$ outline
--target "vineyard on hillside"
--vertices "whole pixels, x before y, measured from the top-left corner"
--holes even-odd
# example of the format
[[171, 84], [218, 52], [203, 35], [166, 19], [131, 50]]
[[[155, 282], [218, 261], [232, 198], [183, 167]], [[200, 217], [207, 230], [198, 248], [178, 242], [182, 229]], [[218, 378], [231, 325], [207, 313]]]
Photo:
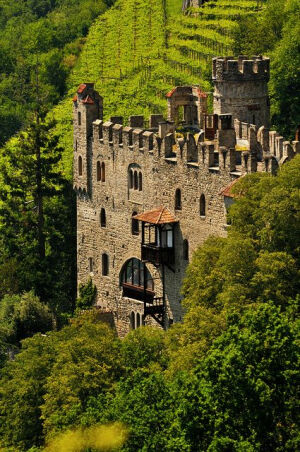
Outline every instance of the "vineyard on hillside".
[[72, 136], [71, 129], [71, 112], [70, 99], [79, 83], [88, 81], [95, 82], [95, 87], [104, 98], [104, 114], [106, 118], [113, 114], [122, 115], [126, 120], [130, 114], [144, 114], [146, 118], [152, 113], [166, 112], [165, 94], [174, 86], [184, 84], [200, 84], [204, 90], [210, 90], [209, 79], [210, 75], [211, 59], [214, 55], [227, 55], [231, 53], [233, 41], [231, 36], [240, 17], [247, 15], [256, 14], [261, 3], [256, 0], [217, 0], [208, 2], [198, 9], [190, 9], [184, 16], [181, 10], [182, 0], [120, 0], [115, 3], [114, 7], [98, 18], [92, 27], [78, 62], [69, 80], [69, 96], [55, 110], [55, 116], [59, 122], [58, 132], [61, 137], [63, 146], [66, 150], [65, 162], [70, 175], [70, 161]]

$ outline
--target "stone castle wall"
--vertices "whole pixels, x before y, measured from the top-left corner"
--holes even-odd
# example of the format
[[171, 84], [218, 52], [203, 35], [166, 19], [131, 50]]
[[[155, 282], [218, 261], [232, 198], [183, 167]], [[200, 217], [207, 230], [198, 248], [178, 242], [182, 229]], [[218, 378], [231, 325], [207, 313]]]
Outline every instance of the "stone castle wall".
[[[175, 230], [175, 266], [165, 267], [166, 327], [170, 321], [181, 321], [182, 315], [180, 290], [188, 262], [185, 253], [186, 240], [188, 241], [189, 255], [211, 235], [226, 236], [226, 209], [230, 204], [230, 199], [224, 195], [224, 189], [232, 182], [244, 174], [258, 171], [275, 172], [280, 164], [284, 163], [300, 151], [298, 142], [288, 143], [275, 132], [270, 132], [264, 124], [255, 125], [235, 118], [234, 126], [229, 124], [231, 115], [220, 115], [214, 141], [205, 141], [205, 132], [177, 139], [174, 133], [168, 133], [172, 124], [162, 121], [162, 116], [154, 115], [150, 118], [148, 130], [144, 128], [144, 117], [132, 116], [127, 127], [122, 124], [122, 118], [115, 117], [104, 123], [102, 119], [102, 99], [91, 84], [80, 85], [74, 100], [74, 186], [77, 196], [77, 252], [78, 284], [86, 282], [90, 276], [97, 287], [97, 306], [113, 313], [116, 327], [121, 336], [129, 331], [131, 314], [142, 317], [144, 313], [143, 302], [123, 296], [120, 275], [125, 262], [133, 257], [141, 259], [141, 232], [137, 235], [132, 232], [132, 216], [162, 206], [168, 208], [178, 221]], [[213, 76], [216, 83], [216, 95], [220, 90], [218, 82], [223, 83], [222, 94], [230, 92], [226, 86], [226, 78], [232, 79], [232, 72], [241, 71], [240, 85], [247, 84], [253, 76], [248, 63], [214, 61]], [[146, 263], [147, 267], [154, 281], [156, 297], [163, 295], [162, 268]], [[266, 64], [262, 59], [256, 73], [262, 78], [257, 83], [267, 83]], [[130, 186], [130, 170], [137, 173], [139, 185], [135, 188]], [[175, 193], [179, 188], [181, 192], [181, 209], [175, 207]], [[103, 254], [108, 257], [108, 274], [103, 274]], [[200, 212], [200, 199], [205, 197], [205, 211]], [[145, 323], [156, 323], [148, 316]], [[105, 212], [105, 225], [103, 221], [103, 208]], [[247, 103], [243, 109], [248, 111]], [[240, 144], [243, 150], [237, 150]]]
[[[180, 289], [187, 262], [183, 257], [183, 240], [188, 239], [190, 254], [210, 235], [225, 236], [225, 214], [224, 201], [219, 193], [235, 176], [230, 174], [229, 167], [219, 169], [209, 165], [209, 149], [205, 150], [203, 159], [202, 147], [194, 145], [197, 152], [202, 152], [199, 161], [188, 161], [188, 143], [178, 150], [177, 157], [169, 156], [173, 148], [170, 135], [160, 143], [154, 138], [153, 149], [149, 149], [149, 138], [154, 134], [137, 129], [126, 128], [122, 135], [122, 143], [118, 143], [122, 126], [95, 121], [93, 137], [89, 143], [90, 162], [88, 178], [90, 183], [85, 180], [85, 173], [74, 178], [74, 186], [77, 192], [77, 233], [78, 283], [86, 281], [90, 273], [98, 290], [97, 305], [119, 312], [118, 322], [128, 325], [128, 317], [131, 311], [143, 313], [143, 303], [123, 298], [120, 286], [120, 272], [127, 259], [141, 256], [141, 236], [132, 234], [131, 223], [132, 213], [140, 213], [162, 205], [170, 209], [181, 223], [176, 231], [175, 242], [176, 264], [174, 272], [166, 267], [166, 295], [168, 306], [168, 317], [176, 321], [181, 320]], [[142, 172], [143, 185], [141, 191], [129, 188], [128, 173], [130, 167]], [[155, 281], [155, 291], [157, 295], [162, 292], [160, 273], [153, 265], [147, 264], [151, 275], [159, 279]], [[109, 255], [109, 276], [101, 276], [102, 253]], [[97, 161], [105, 164], [105, 182], [97, 180]], [[175, 190], [181, 189], [182, 210], [175, 210]], [[200, 216], [200, 197], [205, 194], [206, 206], [206, 216]], [[103, 207], [106, 214], [106, 227], [101, 227], [100, 216]], [[78, 160], [81, 150], [78, 146], [74, 156], [75, 175]], [[89, 258], [93, 258], [93, 271], [89, 272]], [[129, 145], [129, 136], [133, 136], [133, 145]]]

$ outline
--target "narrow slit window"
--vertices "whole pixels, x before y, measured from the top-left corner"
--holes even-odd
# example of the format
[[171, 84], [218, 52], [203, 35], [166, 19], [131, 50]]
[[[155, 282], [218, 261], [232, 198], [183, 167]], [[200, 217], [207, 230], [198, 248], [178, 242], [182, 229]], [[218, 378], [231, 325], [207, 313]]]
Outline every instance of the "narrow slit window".
[[81, 126], [81, 112], [78, 112], [78, 125]]
[[206, 214], [206, 203], [204, 194], [202, 194], [200, 198], [200, 216], [204, 217]]
[[105, 164], [106, 163], [102, 162], [101, 167], [101, 181], [104, 182], [105, 182]]
[[89, 272], [92, 273], [93, 271], [93, 259], [91, 256], [89, 259]]
[[142, 191], [142, 174], [143, 173], [139, 172], [138, 179], [139, 179], [138, 181], [139, 191]]
[[100, 217], [100, 221], [101, 227], [104, 227], [105, 229], [106, 225], [106, 213], [104, 208], [101, 208]]
[[137, 190], [138, 190], [138, 175], [137, 171], [134, 171], [134, 189]]
[[130, 168], [129, 175], [129, 188], [132, 189], [134, 188], [134, 179], [133, 172]]
[[97, 181], [101, 181], [101, 166], [100, 161], [97, 161]]
[[177, 189], [175, 193], [175, 210], [180, 210], [182, 209], [181, 198], [181, 190], [179, 189]]
[[133, 312], [131, 312], [130, 317], [130, 327], [133, 331], [135, 328], [135, 313]]
[[82, 176], [83, 170], [83, 165], [82, 158], [80, 155], [78, 158], [78, 172], [79, 176]]
[[105, 253], [103, 254], [102, 255], [102, 274], [103, 276], [107, 276], [109, 273], [109, 259], [107, 254]]
[[139, 221], [134, 218], [133, 217], [137, 215], [137, 212], [133, 212], [132, 217], [132, 235], [139, 235]]

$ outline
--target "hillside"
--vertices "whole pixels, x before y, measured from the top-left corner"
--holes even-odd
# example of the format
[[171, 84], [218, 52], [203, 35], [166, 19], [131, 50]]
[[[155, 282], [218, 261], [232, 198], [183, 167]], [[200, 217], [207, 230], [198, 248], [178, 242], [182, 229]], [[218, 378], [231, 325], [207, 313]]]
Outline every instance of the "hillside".
[[64, 162], [66, 171], [71, 176], [72, 134], [71, 126], [72, 114], [70, 99], [79, 84], [86, 81], [95, 82], [95, 87], [104, 98], [104, 114], [106, 118], [113, 114], [123, 115], [125, 119], [132, 114], [144, 114], [146, 118], [150, 113], [165, 112], [165, 95], [173, 86], [183, 84], [200, 84], [202, 88], [209, 91], [210, 66], [212, 56], [229, 54], [232, 50], [233, 42], [231, 35], [234, 31], [240, 18], [256, 14], [258, 1], [244, 0], [222, 0], [205, 3], [199, 10], [189, 11], [187, 15], [183, 15], [181, 10], [182, 0], [118, 0], [112, 8], [98, 18], [91, 28], [78, 61], [68, 81], [68, 96], [54, 109], [54, 116], [58, 121], [57, 132], [61, 138], [61, 143], [65, 150]]
[[66, 80], [76, 61], [84, 42], [89, 28], [93, 21], [111, 5], [114, 0], [13, 0], [0, 0], [0, 145], [2, 145], [15, 133], [26, 126], [32, 120], [32, 112], [35, 108], [38, 101], [44, 105], [48, 111], [60, 101], [66, 90]]

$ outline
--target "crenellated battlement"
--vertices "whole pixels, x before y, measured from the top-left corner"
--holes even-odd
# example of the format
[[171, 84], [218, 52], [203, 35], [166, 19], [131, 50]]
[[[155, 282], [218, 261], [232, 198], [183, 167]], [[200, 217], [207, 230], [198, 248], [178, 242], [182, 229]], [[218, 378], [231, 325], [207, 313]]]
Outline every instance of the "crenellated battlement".
[[247, 56], [240, 56], [236, 59], [231, 56], [227, 57], [217, 57], [213, 58], [213, 64], [212, 75], [213, 81], [219, 82], [226, 81], [238, 82], [245, 81], [268, 81], [270, 74], [270, 59], [263, 56], [255, 56], [251, 58]]
[[[205, 140], [203, 132], [195, 135], [188, 133], [184, 136], [178, 137], [175, 131], [160, 137], [158, 131], [148, 130], [115, 124], [111, 121], [95, 120], [93, 124], [93, 148], [99, 149], [100, 155], [113, 154], [126, 161], [128, 165], [140, 155], [147, 166], [156, 166], [165, 163], [188, 166], [201, 171], [209, 171], [218, 174], [231, 172], [236, 177], [243, 174], [259, 171], [274, 172], [280, 165], [293, 158], [296, 153], [300, 153], [300, 144], [297, 140], [291, 143], [287, 141], [276, 132], [270, 131], [263, 126], [259, 128], [252, 124], [234, 120], [234, 128], [222, 129], [222, 125], [217, 129], [215, 139], [211, 141]], [[270, 159], [274, 160], [272, 166], [268, 163]]]
[[[129, 117], [128, 125], [123, 124], [123, 117], [113, 116], [109, 120], [95, 119], [95, 101], [101, 98], [90, 83], [79, 86], [74, 104], [75, 118], [80, 110], [82, 115], [81, 127], [77, 121], [74, 174], [76, 180], [74, 185], [90, 192], [99, 154], [102, 160], [120, 160], [127, 166], [135, 162], [159, 172], [159, 168], [167, 169], [167, 165], [179, 165], [184, 172], [186, 168], [222, 175], [227, 174], [235, 178], [247, 173], [259, 171], [275, 172], [280, 165], [291, 159], [300, 151], [298, 141], [291, 143], [287, 141], [275, 131], [270, 131], [265, 127], [235, 119], [232, 126], [232, 113], [221, 113], [210, 115], [203, 113], [202, 121], [204, 129], [198, 128], [194, 133], [195, 124], [191, 121], [190, 132], [176, 133], [176, 121], [165, 120], [162, 115], [153, 115], [147, 120], [141, 115], [133, 115]], [[265, 77], [268, 70], [269, 59], [257, 57], [247, 61], [244, 56], [235, 61], [229, 58], [214, 58], [214, 77], [237, 73], [244, 75], [254, 73]], [[196, 91], [197, 101], [204, 96], [198, 87], [177, 87], [168, 94], [168, 99], [176, 99], [186, 105], [186, 92], [190, 95]], [[252, 105], [250, 117], [254, 117]], [[81, 172], [81, 177], [75, 176]], [[84, 130], [90, 131], [87, 135]], [[79, 160], [81, 167], [79, 172]]]

